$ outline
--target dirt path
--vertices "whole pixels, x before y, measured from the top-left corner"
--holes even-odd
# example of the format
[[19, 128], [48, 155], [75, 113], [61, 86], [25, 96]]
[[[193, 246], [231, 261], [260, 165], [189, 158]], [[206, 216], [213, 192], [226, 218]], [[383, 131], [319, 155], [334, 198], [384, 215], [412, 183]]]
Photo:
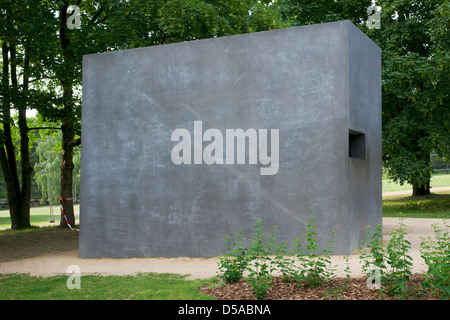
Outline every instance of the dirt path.
[[[7, 251], [8, 243], [2, 242], [0, 237], [0, 249], [6, 252], [0, 254], [0, 274], [13, 273], [27, 273], [31, 275], [48, 276], [66, 273], [67, 268], [72, 265], [77, 265], [80, 269], [82, 275], [92, 274], [113, 275], [126, 275], [144, 272], [188, 274], [190, 279], [214, 277], [217, 273], [218, 258], [190, 258], [186, 257], [174, 258], [142, 258], [120, 259], [78, 259], [77, 238], [76, 231], [65, 231], [64, 236], [72, 239], [65, 244], [67, 250], [62, 250], [62, 244], [57, 244], [43, 250], [42, 244], [35, 243], [26, 254], [31, 257], [15, 256], [18, 248]], [[420, 256], [420, 247], [421, 237], [427, 237], [433, 234], [433, 224], [437, 223], [443, 226], [443, 219], [423, 219], [405, 218], [404, 222], [406, 227], [407, 238], [411, 243], [412, 247], [409, 253], [414, 262], [413, 272], [425, 272], [427, 268]], [[399, 218], [383, 218], [383, 228], [384, 240], [389, 240], [391, 232], [399, 226]], [[352, 277], [362, 276], [359, 254], [352, 254], [348, 259]], [[337, 265], [337, 276], [345, 276], [346, 261], [343, 256], [332, 256], [332, 263]], [[2, 260], [2, 256], [10, 258]], [[37, 250], [42, 250], [38, 254]]]

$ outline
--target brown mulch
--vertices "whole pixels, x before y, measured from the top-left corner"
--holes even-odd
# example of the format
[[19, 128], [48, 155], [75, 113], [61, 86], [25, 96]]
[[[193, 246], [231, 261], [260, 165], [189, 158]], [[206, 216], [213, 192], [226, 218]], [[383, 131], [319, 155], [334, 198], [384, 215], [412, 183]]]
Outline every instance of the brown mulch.
[[[335, 278], [328, 282], [316, 287], [310, 287], [306, 283], [284, 282], [281, 277], [277, 277], [272, 280], [272, 285], [267, 293], [267, 297], [263, 300], [399, 300], [439, 300], [438, 296], [429, 292], [423, 292], [421, 284], [423, 280], [422, 275], [416, 274], [411, 279], [409, 286], [411, 288], [409, 296], [405, 297], [397, 296], [388, 296], [383, 287], [380, 290], [367, 288], [366, 278], [352, 278], [345, 283], [346, 279], [340, 278]], [[256, 300], [250, 284], [244, 280], [230, 284], [218, 284], [208, 287], [204, 287], [200, 289], [201, 293], [214, 296], [218, 300]]]

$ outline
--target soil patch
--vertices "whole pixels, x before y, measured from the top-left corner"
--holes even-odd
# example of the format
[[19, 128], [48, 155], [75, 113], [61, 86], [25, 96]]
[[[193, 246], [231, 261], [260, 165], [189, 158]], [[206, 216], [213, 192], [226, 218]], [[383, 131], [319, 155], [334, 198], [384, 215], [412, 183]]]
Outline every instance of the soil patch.
[[[309, 286], [305, 283], [284, 282], [281, 277], [275, 277], [271, 283], [272, 287], [267, 291], [267, 296], [264, 300], [381, 300], [398, 300], [400, 296], [389, 296], [384, 290], [387, 288], [375, 289], [370, 289], [367, 285], [367, 278], [353, 278], [349, 279], [341, 278], [335, 278], [328, 282], [316, 287]], [[243, 280], [232, 284], [224, 284], [220, 286], [206, 287], [200, 289], [200, 293], [214, 296], [218, 300], [256, 300], [251, 285], [247, 282]], [[408, 285], [410, 289], [407, 296], [400, 298], [403, 300], [437, 300], [440, 298], [428, 290], [424, 291], [421, 285], [423, 279], [421, 275], [417, 274], [412, 277]]]
[[65, 229], [57, 227], [36, 228], [32, 231], [3, 231], [0, 235], [0, 262], [7, 262], [21, 259], [38, 257], [43, 256], [50, 256], [63, 253], [69, 251], [78, 250], [78, 243], [79, 235], [77, 231], [73, 231], [69, 229]]

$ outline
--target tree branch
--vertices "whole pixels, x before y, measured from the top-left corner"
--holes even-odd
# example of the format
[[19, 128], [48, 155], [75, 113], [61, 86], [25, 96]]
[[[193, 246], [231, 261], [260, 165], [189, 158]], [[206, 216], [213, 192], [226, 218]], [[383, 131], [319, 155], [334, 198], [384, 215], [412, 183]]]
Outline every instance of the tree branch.
[[33, 80], [29, 80], [29, 83], [46, 79], [59, 79], [55, 76], [46, 76], [46, 77], [31, 79]]
[[28, 131], [39, 130], [43, 129], [54, 130], [61, 130], [61, 128], [59, 127], [36, 127], [34, 128], [28, 128]]
[[81, 138], [77, 138], [79, 139], [71, 140], [73, 141], [69, 142], [69, 146], [72, 146], [73, 147], [81, 145]]
[[100, 16], [104, 9], [102, 5], [99, 9], [94, 15], [91, 19], [88, 24], [91, 25], [93, 25], [98, 18]]

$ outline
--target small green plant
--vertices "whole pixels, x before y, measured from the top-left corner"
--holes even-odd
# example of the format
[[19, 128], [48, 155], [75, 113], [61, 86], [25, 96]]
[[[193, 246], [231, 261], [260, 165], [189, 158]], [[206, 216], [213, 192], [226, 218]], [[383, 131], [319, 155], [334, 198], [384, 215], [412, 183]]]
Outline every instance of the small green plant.
[[284, 282], [292, 282], [294, 279], [294, 265], [295, 261], [293, 256], [291, 256], [291, 252], [289, 248], [289, 245], [287, 241], [282, 241], [281, 244], [276, 246], [275, 249], [276, 255], [273, 261], [275, 268], [282, 274], [282, 278]]
[[297, 237], [295, 244], [297, 253], [297, 257], [300, 262], [300, 266], [294, 276], [296, 280], [307, 283], [313, 287], [315, 287], [327, 281], [329, 281], [334, 274], [334, 269], [331, 265], [331, 259], [329, 255], [333, 252], [332, 242], [334, 244], [334, 230], [331, 234], [330, 240], [327, 244], [327, 248], [321, 250], [317, 241], [317, 227], [316, 222], [313, 218], [313, 212], [311, 208], [310, 218], [307, 220], [308, 224], [306, 229], [306, 233], [302, 236], [304, 244], [304, 249], [301, 242]]
[[[264, 232], [261, 219], [257, 219], [254, 234], [245, 245], [242, 230], [238, 233], [236, 242], [230, 244], [230, 239], [227, 235], [225, 241], [228, 248], [228, 253], [220, 257], [219, 263], [220, 277], [226, 282], [236, 282], [244, 278], [244, 274], [246, 274], [245, 280], [251, 284], [256, 299], [264, 299], [272, 285], [273, 273], [276, 269], [281, 272], [284, 281], [298, 281], [305, 282], [314, 287], [330, 280], [335, 271], [335, 267], [331, 265], [331, 259], [329, 255], [333, 252], [334, 230], [331, 234], [331, 238], [327, 243], [326, 248], [321, 249], [317, 240], [317, 228], [312, 209], [307, 227], [306, 234], [302, 235], [302, 240], [296, 239], [295, 248], [292, 252], [287, 241], [278, 242], [277, 226], [270, 232]], [[295, 262], [300, 262], [300, 266], [296, 267]]]
[[426, 238], [422, 238], [421, 247], [421, 255], [428, 267], [428, 271], [425, 275], [425, 280], [422, 284], [424, 289], [430, 288], [435, 293], [439, 295], [441, 299], [450, 299], [450, 239], [449, 232], [443, 229], [448, 230], [447, 221], [444, 221], [444, 228], [439, 227], [437, 224], [433, 224], [435, 239], [431, 239], [431, 237]]
[[227, 248], [227, 254], [219, 257], [219, 272], [221, 273], [221, 277], [224, 281], [229, 283], [236, 282], [242, 279], [244, 271], [248, 264], [247, 257], [247, 250], [245, 247], [243, 235], [242, 230], [240, 230], [236, 237], [238, 242], [230, 243], [230, 238], [227, 234], [225, 237], [225, 241]]
[[411, 256], [408, 255], [408, 250], [412, 247], [409, 241], [405, 239], [405, 229], [403, 224], [403, 220], [401, 218], [400, 227], [395, 230], [391, 233], [391, 238], [387, 246], [386, 252], [387, 256], [387, 263], [390, 267], [388, 271], [385, 275], [386, 282], [388, 289], [388, 294], [392, 296], [398, 294], [400, 294], [403, 298], [407, 296], [409, 292], [407, 285], [412, 275], [411, 269], [413, 264]]
[[408, 296], [410, 292], [407, 285], [412, 275], [412, 257], [408, 255], [408, 251], [411, 247], [410, 242], [405, 237], [406, 234], [402, 218], [399, 227], [391, 233], [391, 237], [385, 249], [382, 239], [382, 229], [381, 225], [376, 225], [373, 233], [369, 227], [366, 227], [367, 231], [367, 236], [363, 243], [366, 248], [360, 248], [361, 253], [360, 258], [363, 263], [363, 270], [368, 274], [368, 285], [372, 285], [371, 280], [375, 279], [377, 285], [376, 288], [379, 289], [381, 294], [384, 292], [391, 296], [399, 295], [404, 298]]
[[351, 279], [351, 273], [349, 261], [349, 257], [348, 256], [344, 256], [344, 258], [346, 262], [346, 267], [344, 270], [346, 275], [343, 281], [343, 283], [335, 288], [330, 289], [325, 291], [325, 295], [324, 299], [327, 300], [331, 297], [337, 299], [342, 299], [340, 295], [343, 291], [344, 292], [348, 285]]
[[377, 224], [373, 232], [368, 225], [366, 228], [367, 234], [362, 244], [362, 247], [359, 248], [360, 253], [360, 260], [363, 264], [362, 269], [368, 276], [373, 278], [376, 271], [378, 277], [382, 277], [386, 271], [385, 259], [384, 256], [385, 254], [383, 246], [382, 237], [382, 226], [379, 224]]
[[254, 292], [257, 299], [261, 299], [266, 297], [267, 293], [271, 286], [271, 281], [273, 278], [272, 273], [274, 269], [271, 265], [271, 260], [270, 256], [276, 242], [276, 225], [274, 228], [274, 232], [266, 234], [263, 230], [263, 226], [258, 218], [255, 227], [255, 233], [252, 239], [249, 240], [251, 245], [248, 254], [248, 263], [246, 268], [249, 273], [248, 277], [248, 281], [252, 286]]

